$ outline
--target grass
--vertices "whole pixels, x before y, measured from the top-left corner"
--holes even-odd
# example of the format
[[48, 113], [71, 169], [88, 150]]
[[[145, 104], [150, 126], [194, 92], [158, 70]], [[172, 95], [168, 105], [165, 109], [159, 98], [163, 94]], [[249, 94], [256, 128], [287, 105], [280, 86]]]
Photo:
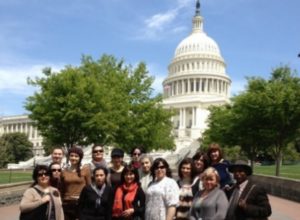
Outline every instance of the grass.
[[[14, 183], [18, 182], [27, 181], [31, 181], [32, 179], [32, 170], [0, 170], [0, 184]], [[280, 170], [280, 176], [283, 177], [300, 180], [300, 163], [296, 164], [290, 165], [282, 165], [281, 169]], [[254, 168], [254, 173], [257, 174], [267, 175], [271, 176], [275, 176], [275, 165], [255, 165]]]
[[[282, 165], [280, 169], [280, 177], [284, 177], [294, 179], [300, 180], [300, 163], [296, 164], [290, 165]], [[254, 173], [257, 174], [267, 175], [271, 176], [275, 176], [275, 169], [276, 169], [275, 165], [255, 165], [254, 168]]]
[[17, 182], [30, 181], [32, 180], [32, 170], [10, 170], [0, 170], [0, 184], [15, 183]]

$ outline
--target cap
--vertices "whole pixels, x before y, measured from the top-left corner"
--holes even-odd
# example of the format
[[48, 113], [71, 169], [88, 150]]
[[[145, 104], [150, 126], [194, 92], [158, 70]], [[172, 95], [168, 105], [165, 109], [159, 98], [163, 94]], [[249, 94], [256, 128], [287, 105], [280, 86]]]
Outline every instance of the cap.
[[123, 150], [118, 148], [114, 148], [111, 153], [111, 157], [124, 157], [124, 151]]

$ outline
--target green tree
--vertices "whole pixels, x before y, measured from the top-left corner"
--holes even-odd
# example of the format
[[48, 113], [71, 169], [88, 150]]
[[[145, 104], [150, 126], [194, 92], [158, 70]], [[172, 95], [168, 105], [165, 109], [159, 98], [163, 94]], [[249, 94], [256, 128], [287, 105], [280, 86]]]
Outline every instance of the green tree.
[[232, 99], [231, 108], [225, 111], [222, 107], [214, 111], [209, 119], [209, 126], [211, 126], [207, 133], [209, 138], [216, 138], [216, 140], [228, 145], [239, 145], [249, 158], [253, 160], [255, 155], [262, 151], [268, 151], [272, 153], [276, 161], [276, 170], [275, 175], [280, 175], [280, 167], [284, 151], [287, 147], [289, 143], [295, 141], [300, 124], [300, 80], [296, 73], [291, 71], [289, 67], [285, 66], [277, 68], [273, 71], [269, 80], [258, 77], [248, 78], [248, 83], [246, 90]]
[[123, 60], [118, 60], [111, 56], [104, 55], [99, 60], [95, 61], [89, 56], [83, 57], [80, 67], [67, 66], [57, 74], [48, 69], [43, 69], [44, 77], [29, 80], [29, 84], [39, 87], [39, 91], [27, 99], [26, 108], [31, 112], [30, 116], [37, 124], [38, 128], [43, 136], [47, 138], [50, 143], [57, 145], [65, 145], [69, 147], [76, 143], [83, 144], [98, 143], [118, 145], [126, 150], [137, 145], [143, 145], [150, 150], [158, 147], [171, 148], [173, 145], [173, 140], [170, 134], [171, 130], [171, 126], [169, 121], [171, 114], [162, 108], [159, 103], [161, 99], [161, 95], [153, 96], [151, 85], [153, 82], [153, 78], [149, 76], [145, 63], [140, 63], [134, 68], [129, 65], [125, 65]]
[[267, 138], [272, 142], [272, 148], [276, 161], [276, 175], [278, 176], [280, 173], [280, 167], [282, 160], [283, 152], [287, 147], [290, 142], [294, 141], [297, 136], [297, 132], [300, 126], [300, 79], [297, 75], [296, 71], [292, 72], [291, 68], [285, 66], [275, 69], [272, 73], [271, 78], [267, 81], [267, 85], [265, 91], [266, 99], [265, 97], [265, 102], [267, 105], [264, 111], [266, 126], [265, 130]]
[[0, 137], [0, 165], [1, 167], [5, 167], [8, 163], [18, 163], [19, 161], [23, 161], [28, 159], [32, 157], [33, 155], [32, 151], [33, 145], [28, 139], [26, 135], [22, 133], [14, 132], [16, 133], [11, 133], [5, 134]]

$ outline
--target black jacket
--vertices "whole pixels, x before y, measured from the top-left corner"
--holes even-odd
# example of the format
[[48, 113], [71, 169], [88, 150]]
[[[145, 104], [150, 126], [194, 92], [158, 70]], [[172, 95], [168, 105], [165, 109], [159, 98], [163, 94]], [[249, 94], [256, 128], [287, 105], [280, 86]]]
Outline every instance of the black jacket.
[[239, 199], [239, 201], [243, 199], [244, 200], [246, 201], [246, 208], [244, 209], [238, 206], [236, 209], [235, 214], [236, 219], [241, 220], [267, 220], [268, 218], [271, 214], [271, 207], [265, 190], [260, 186], [255, 184], [250, 180], [248, 180], [248, 182], [243, 191]]
[[[133, 218], [135, 220], [135, 219], [144, 220], [145, 218], [145, 194], [141, 187], [139, 186], [137, 190], [137, 192], [134, 199], [132, 203], [134, 211], [132, 219]], [[123, 218], [113, 218], [113, 220], [123, 220]], [[124, 200], [123, 203], [124, 205]]]
[[98, 195], [90, 185], [84, 187], [82, 191], [78, 203], [79, 201], [79, 206], [80, 220], [111, 220], [112, 209], [113, 201], [113, 191], [111, 187], [107, 185], [102, 195], [100, 207], [96, 207], [96, 200], [98, 197]]

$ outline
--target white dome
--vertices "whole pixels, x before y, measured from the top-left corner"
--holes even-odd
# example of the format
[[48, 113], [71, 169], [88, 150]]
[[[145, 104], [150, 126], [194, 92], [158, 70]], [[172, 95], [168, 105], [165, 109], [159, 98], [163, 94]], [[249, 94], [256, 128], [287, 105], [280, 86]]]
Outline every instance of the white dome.
[[173, 58], [179, 58], [177, 57], [195, 54], [212, 55], [216, 56], [221, 57], [220, 51], [218, 46], [216, 42], [211, 38], [206, 35], [206, 33], [202, 32], [198, 32], [194, 33], [194, 32], [180, 42], [175, 51], [175, 57]]

